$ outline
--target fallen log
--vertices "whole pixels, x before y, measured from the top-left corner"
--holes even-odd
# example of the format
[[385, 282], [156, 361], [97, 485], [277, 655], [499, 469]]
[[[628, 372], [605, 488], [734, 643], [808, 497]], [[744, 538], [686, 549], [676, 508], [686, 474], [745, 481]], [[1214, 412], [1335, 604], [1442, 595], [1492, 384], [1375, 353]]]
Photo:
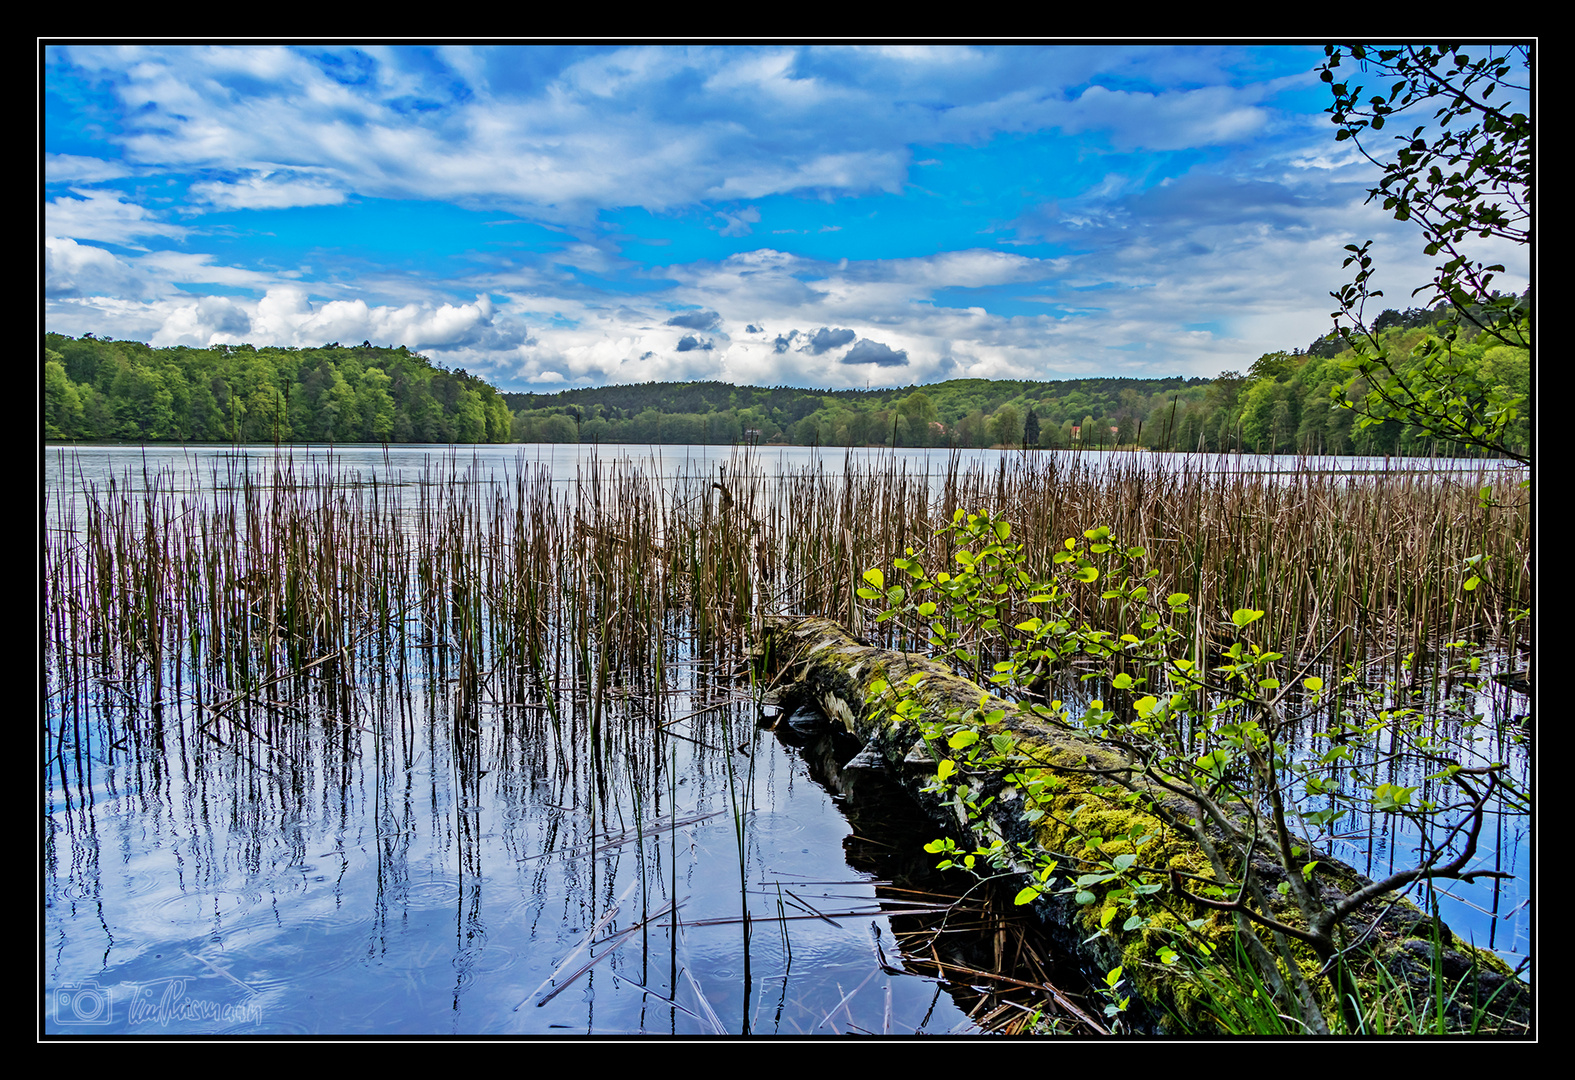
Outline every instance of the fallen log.
[[[878, 648], [827, 619], [770, 615], [762, 622], [758, 662], [783, 705], [811, 702], [831, 721], [863, 742], [860, 759], [882, 764], [934, 819], [981, 848], [999, 843], [1000, 861], [1026, 885], [1033, 867], [1054, 858], [1060, 871], [1031, 905], [1059, 946], [1078, 958], [1097, 981], [1119, 965], [1135, 992], [1125, 1020], [1136, 1029], [1156, 1032], [1209, 1029], [1209, 1001], [1175, 963], [1168, 947], [1184, 937], [1235, 956], [1242, 916], [1189, 904], [1173, 891], [1147, 905], [1146, 925], [1117, 934], [1133, 904], [1114, 887], [1090, 902], [1088, 890], [1065, 885], [1097, 870], [1123, 866], [1148, 881], [1187, 882], [1191, 893], [1205, 892], [1233, 839], [1214, 826], [1198, 829], [1199, 808], [1174, 792], [1146, 783], [1120, 749], [990, 694], [927, 656]], [[1343, 925], [1348, 939], [1361, 948], [1364, 965], [1346, 965], [1368, 1000], [1385, 985], [1427, 992], [1435, 962], [1450, 981], [1471, 977], [1450, 1007], [1460, 1023], [1488, 1006], [1500, 1031], [1529, 1030], [1529, 990], [1496, 955], [1467, 945], [1404, 898], [1392, 896]], [[963, 794], [936, 785], [937, 765], [949, 755], [944, 742], [925, 736], [943, 726], [979, 725], [982, 737], [1005, 735], [1054, 780], [1033, 808], [1002, 771], [977, 770], [963, 777]], [[1284, 964], [1295, 963], [1304, 974], [1305, 1015], [1333, 1018], [1341, 1009], [1340, 997], [1308, 947], [1283, 935], [1268, 933]], [[1236, 844], [1235, 850], [1248, 852], [1259, 910], [1282, 922], [1300, 921], [1299, 908], [1282, 893], [1287, 872], [1257, 846]], [[1318, 864], [1308, 886], [1330, 905], [1370, 884], [1369, 878], [1324, 852], [1310, 850], [1305, 858]], [[885, 686], [903, 686], [907, 705], [895, 712]], [[1125, 787], [1109, 782], [1118, 773], [1128, 781]], [[1231, 879], [1240, 880], [1240, 865], [1231, 865]], [[984, 811], [969, 814], [967, 801]], [[1311, 986], [1318, 1000], [1305, 1000]]]

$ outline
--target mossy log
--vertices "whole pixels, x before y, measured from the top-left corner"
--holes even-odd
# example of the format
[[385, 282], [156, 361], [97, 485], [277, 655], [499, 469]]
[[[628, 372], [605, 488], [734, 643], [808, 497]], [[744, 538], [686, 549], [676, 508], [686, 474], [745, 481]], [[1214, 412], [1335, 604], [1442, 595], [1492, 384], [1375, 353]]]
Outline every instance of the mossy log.
[[[762, 629], [759, 661], [783, 703], [809, 702], [864, 743], [861, 758], [882, 763], [922, 807], [954, 834], [984, 847], [1001, 839], [1012, 870], [1027, 884], [1031, 854], [1059, 861], [1058, 880], [1034, 902], [1033, 909], [1059, 944], [1098, 977], [1119, 965], [1136, 990], [1127, 1022], [1154, 1031], [1208, 1025], [1196, 988], [1161, 960], [1161, 947], [1175, 942], [1183, 921], [1204, 918], [1201, 933], [1211, 944], [1234, 949], [1238, 915], [1187, 907], [1173, 898], [1145, 906], [1146, 928], [1119, 933], [1128, 909], [1106, 916], [1106, 906], [1121, 898], [1079, 904], [1063, 881], [1097, 869], [1132, 849], [1130, 837], [1149, 837], [1136, 853], [1139, 867], [1158, 879], [1174, 871], [1193, 881], [1212, 879], [1211, 859], [1200, 841], [1175, 825], [1201, 816], [1193, 803], [1143, 783], [1122, 752], [1078, 730], [1059, 725], [991, 694], [928, 657], [874, 647], [826, 618], [766, 617]], [[1453, 982], [1477, 960], [1480, 972], [1474, 993], [1461, 995], [1458, 1020], [1469, 1016], [1472, 996], [1482, 1001], [1501, 988], [1496, 1005], [1509, 1005], [1509, 1029], [1524, 1029], [1529, 993], [1491, 952], [1471, 949], [1404, 899], [1386, 898], [1377, 911], [1351, 920], [1343, 929], [1389, 972], [1388, 984], [1426, 992], [1436, 939], [1445, 943], [1440, 965]], [[982, 820], [971, 820], [960, 798], [935, 791], [936, 764], [948, 753], [943, 744], [926, 742], [920, 726], [939, 722], [987, 724], [985, 735], [1009, 732], [1018, 748], [1056, 775], [1056, 792], [1033, 823], [1024, 816], [1024, 799], [1001, 775], [971, 774], [965, 777], [974, 805], [989, 801]], [[1252, 864], [1258, 899], [1275, 919], [1301, 924], [1299, 910], [1278, 888], [1287, 873], [1258, 846]], [[1328, 904], [1367, 885], [1370, 879], [1321, 851], [1303, 856], [1319, 863], [1309, 885]], [[1278, 946], [1317, 986], [1319, 1010], [1332, 1017], [1339, 1005], [1327, 979], [1318, 979], [1319, 958], [1301, 942], [1279, 940]], [[908, 685], [919, 710], [903, 720], [883, 706], [871, 686], [878, 681]], [[1123, 798], [1107, 781], [1112, 772], [1123, 772], [1143, 789], [1137, 798]], [[1379, 985], [1369, 964], [1363, 989], [1376, 992]], [[1231, 845], [1215, 845], [1216, 860]]]

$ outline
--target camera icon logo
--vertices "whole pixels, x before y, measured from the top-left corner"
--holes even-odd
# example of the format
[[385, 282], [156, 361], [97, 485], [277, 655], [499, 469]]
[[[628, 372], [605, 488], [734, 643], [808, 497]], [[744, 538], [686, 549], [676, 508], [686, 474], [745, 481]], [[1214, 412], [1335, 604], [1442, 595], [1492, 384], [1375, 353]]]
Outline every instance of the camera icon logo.
[[111, 1023], [111, 997], [108, 990], [99, 986], [93, 979], [57, 987], [54, 996], [54, 1012], [56, 1023], [63, 1025], [101, 1025]]

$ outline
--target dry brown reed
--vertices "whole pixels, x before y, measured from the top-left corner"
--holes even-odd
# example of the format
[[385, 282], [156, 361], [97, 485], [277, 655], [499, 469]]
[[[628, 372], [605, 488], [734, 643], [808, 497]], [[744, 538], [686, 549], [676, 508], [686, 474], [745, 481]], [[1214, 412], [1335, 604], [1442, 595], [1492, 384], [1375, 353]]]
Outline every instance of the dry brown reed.
[[[1061, 539], [1107, 524], [1124, 544], [1142, 544], [1167, 587], [1192, 594], [1206, 618], [1225, 620], [1239, 606], [1265, 609], [1270, 642], [1288, 653], [1309, 653], [1343, 629], [1340, 660], [1385, 660], [1453, 638], [1502, 639], [1518, 632], [1508, 613], [1530, 597], [1530, 500], [1512, 480], [1403, 471], [1362, 475], [1304, 470], [1277, 473], [1215, 472], [1132, 456], [1115, 461], [1028, 454], [989, 470], [965, 467], [955, 456], [929, 474], [899, 460], [822, 462], [775, 476], [755, 456], [740, 452], [720, 474], [693, 472], [664, 481], [627, 462], [591, 461], [567, 484], [521, 461], [511, 477], [483, 476], [453, 457], [409, 485], [348, 481], [323, 463], [304, 471], [280, 461], [262, 478], [233, 463], [214, 469], [204, 491], [178, 492], [168, 474], [46, 494], [44, 650], [63, 723], [78, 722], [87, 699], [155, 708], [181, 695], [212, 717], [247, 726], [266, 686], [307, 678], [332, 700], [338, 723], [355, 725], [353, 687], [370, 674], [402, 676], [414, 648], [434, 654], [456, 686], [456, 715], [466, 716], [482, 701], [539, 701], [557, 718], [555, 701], [567, 691], [605, 700], [611, 687], [657, 689], [679, 642], [690, 655], [715, 656], [740, 641], [763, 610], [824, 614], [857, 625], [860, 575], [914, 547], [950, 562], [940, 530], [957, 508], [1005, 513], [1032, 558], [1047, 559]], [[1470, 557], [1485, 556], [1482, 588], [1462, 589]], [[263, 709], [272, 737], [285, 713]]]

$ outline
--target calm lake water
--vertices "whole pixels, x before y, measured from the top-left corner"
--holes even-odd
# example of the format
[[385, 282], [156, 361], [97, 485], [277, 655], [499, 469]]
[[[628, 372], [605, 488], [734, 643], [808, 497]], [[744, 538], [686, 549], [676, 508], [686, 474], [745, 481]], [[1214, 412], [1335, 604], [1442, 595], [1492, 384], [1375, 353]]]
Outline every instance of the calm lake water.
[[[835, 769], [856, 747], [832, 746], [826, 737], [768, 730], [735, 666], [693, 652], [675, 632], [659, 691], [615, 686], [592, 716], [584, 702], [486, 700], [475, 722], [457, 720], [443, 650], [430, 648], [354, 687], [321, 685], [307, 701], [262, 702], [269, 715], [294, 716], [289, 736], [243, 746], [217, 734], [184, 686], [156, 718], [126, 706], [112, 682], [84, 709], [72, 709], [51, 681], [44, 697], [42, 1007], [46, 1033], [378, 1035], [411, 1034], [970, 1033], [978, 996], [921, 968], [940, 925], [929, 890], [946, 888], [920, 848], [936, 831], [870, 773]], [[273, 449], [96, 447], [44, 452], [44, 482], [52, 513], [80, 517], [86, 489], [137, 491], [147, 478], [187, 496], [274, 468]], [[598, 450], [565, 446], [309, 448], [285, 451], [292, 469], [387, 485], [411, 484], [445, 460], [482, 478], [546, 469], [554, 484], [574, 484]], [[1530, 837], [1495, 835], [1499, 863], [1518, 880], [1445, 896], [1449, 925], [1510, 956], [1527, 951]], [[729, 447], [600, 448], [660, 476], [705, 475], [735, 460]], [[1337, 853], [1375, 874], [1409, 855], [1409, 838], [1367, 830]], [[752, 465], [770, 474], [817, 460], [807, 448], [761, 448]], [[1250, 456], [1207, 460], [1218, 470], [1287, 471], [1310, 463]], [[897, 451], [912, 473], [943, 474], [945, 451]], [[1359, 474], [1397, 465], [1335, 458], [1311, 465]], [[593, 769], [586, 731], [593, 722], [614, 733]], [[1524, 701], [1486, 695], [1465, 704], [1476, 711], [1525, 708]], [[976, 943], [948, 935], [940, 954], [962, 960]], [[818, 457], [839, 472], [847, 452], [826, 450]], [[1525, 748], [1496, 748], [1528, 772]], [[1431, 464], [1435, 469], [1479, 470], [1482, 462]], [[1002, 452], [966, 452], [991, 469]], [[1135, 456], [1086, 453], [1095, 462]]]
[[[716, 445], [666, 446], [537, 444], [451, 447], [420, 445], [287, 446], [278, 452], [304, 470], [329, 463], [343, 476], [365, 479], [374, 476], [389, 482], [415, 478], [435, 464], [450, 461], [481, 476], [507, 476], [524, 466], [546, 468], [556, 483], [571, 485], [592, 460], [632, 462], [661, 480], [692, 473], [706, 474], [737, 459], [737, 448]], [[1216, 473], [1292, 473], [1305, 470], [1361, 475], [1402, 470], [1464, 475], [1517, 470], [1512, 464], [1477, 459], [1421, 458], [1311, 457], [1243, 454], [1211, 455], [1090, 451], [1034, 451], [1035, 456], [1052, 456], [1098, 469], [1148, 462], [1160, 466], [1193, 468]], [[130, 480], [134, 490], [142, 474], [166, 470], [189, 483], [205, 483], [217, 463], [235, 460], [264, 461], [273, 458], [272, 447], [190, 446], [97, 446], [78, 448], [47, 448], [44, 455], [45, 486]], [[848, 460], [859, 465], [896, 462], [913, 473], [944, 477], [952, 452], [944, 449], [854, 449], [766, 446], [753, 449], [751, 463], [769, 473], [780, 473], [818, 463], [838, 472]], [[1020, 451], [973, 449], [956, 451], [964, 467], [975, 466], [989, 470], [1023, 456]]]

